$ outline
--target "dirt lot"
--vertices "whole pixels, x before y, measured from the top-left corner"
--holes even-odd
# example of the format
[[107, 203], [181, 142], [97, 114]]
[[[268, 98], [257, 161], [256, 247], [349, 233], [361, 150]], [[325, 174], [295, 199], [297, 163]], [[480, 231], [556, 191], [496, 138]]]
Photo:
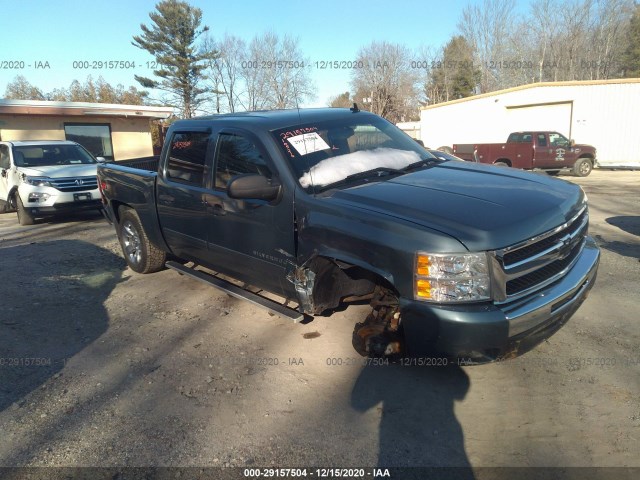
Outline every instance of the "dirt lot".
[[640, 467], [640, 172], [595, 171], [589, 178], [561, 177], [582, 184], [591, 203], [591, 230], [603, 251], [597, 286], [571, 321], [547, 342], [519, 359], [484, 366], [436, 368], [364, 365], [351, 346], [352, 325], [368, 312], [362, 305], [306, 324], [293, 324], [168, 270], [143, 277], [127, 269], [111, 226], [98, 216], [73, 217], [20, 228], [13, 213], [0, 216], [0, 270], [3, 282], [0, 313], [0, 466], [367, 466], [535, 466], [564, 467], [619, 466]]

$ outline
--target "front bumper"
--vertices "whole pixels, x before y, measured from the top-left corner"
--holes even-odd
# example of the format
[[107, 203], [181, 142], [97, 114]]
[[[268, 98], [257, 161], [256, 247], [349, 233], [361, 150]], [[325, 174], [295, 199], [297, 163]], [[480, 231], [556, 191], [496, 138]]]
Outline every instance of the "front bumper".
[[[24, 183], [19, 186], [18, 193], [26, 210], [31, 213], [34, 217], [40, 217], [54, 215], [69, 212], [88, 210], [94, 210], [102, 208], [101, 196], [99, 190], [97, 189], [74, 192], [62, 192], [52, 187], [34, 186]], [[44, 201], [28, 201], [31, 193], [38, 194], [47, 194], [48, 198]]]
[[472, 363], [492, 361], [521, 355], [552, 335], [566, 323], [586, 298], [595, 281], [600, 255], [600, 251], [592, 238], [587, 236], [584, 247], [572, 269], [563, 277], [554, 283], [528, 296], [507, 304], [496, 304], [490, 303], [441, 306], [401, 298], [402, 321], [407, 349], [411, 356], [430, 356], [436, 354]]

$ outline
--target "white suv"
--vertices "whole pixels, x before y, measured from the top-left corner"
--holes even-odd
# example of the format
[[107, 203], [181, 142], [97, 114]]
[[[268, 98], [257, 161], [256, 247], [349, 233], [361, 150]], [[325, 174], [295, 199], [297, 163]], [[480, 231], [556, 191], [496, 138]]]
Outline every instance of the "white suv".
[[36, 217], [50, 216], [66, 211], [75, 211], [83, 209], [101, 209], [101, 201], [97, 183], [97, 160], [82, 145], [69, 141], [0, 141], [0, 213], [17, 210], [19, 224], [24, 225], [31, 225]]

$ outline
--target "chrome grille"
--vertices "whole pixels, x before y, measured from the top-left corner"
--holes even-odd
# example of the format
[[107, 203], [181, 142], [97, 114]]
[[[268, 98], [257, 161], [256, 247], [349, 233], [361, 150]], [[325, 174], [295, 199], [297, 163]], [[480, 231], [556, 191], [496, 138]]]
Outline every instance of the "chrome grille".
[[566, 223], [550, 231], [517, 245], [494, 252], [494, 260], [493, 265], [495, 288], [495, 299], [499, 302], [511, 301], [533, 292], [555, 281], [571, 268], [582, 250], [588, 229], [588, 211], [585, 205], [579, 213]]
[[63, 192], [70, 192], [89, 191], [97, 188], [97, 176], [86, 176], [84, 177], [77, 177], [55, 178], [51, 179], [50, 182], [51, 186]]

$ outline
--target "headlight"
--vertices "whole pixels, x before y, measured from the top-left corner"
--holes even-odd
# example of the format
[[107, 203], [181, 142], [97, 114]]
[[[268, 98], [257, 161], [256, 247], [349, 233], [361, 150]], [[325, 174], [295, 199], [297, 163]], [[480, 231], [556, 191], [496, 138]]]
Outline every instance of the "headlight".
[[45, 177], [25, 176], [24, 181], [28, 184], [35, 186], [51, 186], [50, 183], [50, 179], [47, 177]]
[[488, 262], [486, 253], [438, 254], [430, 254], [418, 252], [416, 256], [414, 287], [414, 296], [416, 300], [439, 302], [466, 302], [487, 300], [491, 298]]

